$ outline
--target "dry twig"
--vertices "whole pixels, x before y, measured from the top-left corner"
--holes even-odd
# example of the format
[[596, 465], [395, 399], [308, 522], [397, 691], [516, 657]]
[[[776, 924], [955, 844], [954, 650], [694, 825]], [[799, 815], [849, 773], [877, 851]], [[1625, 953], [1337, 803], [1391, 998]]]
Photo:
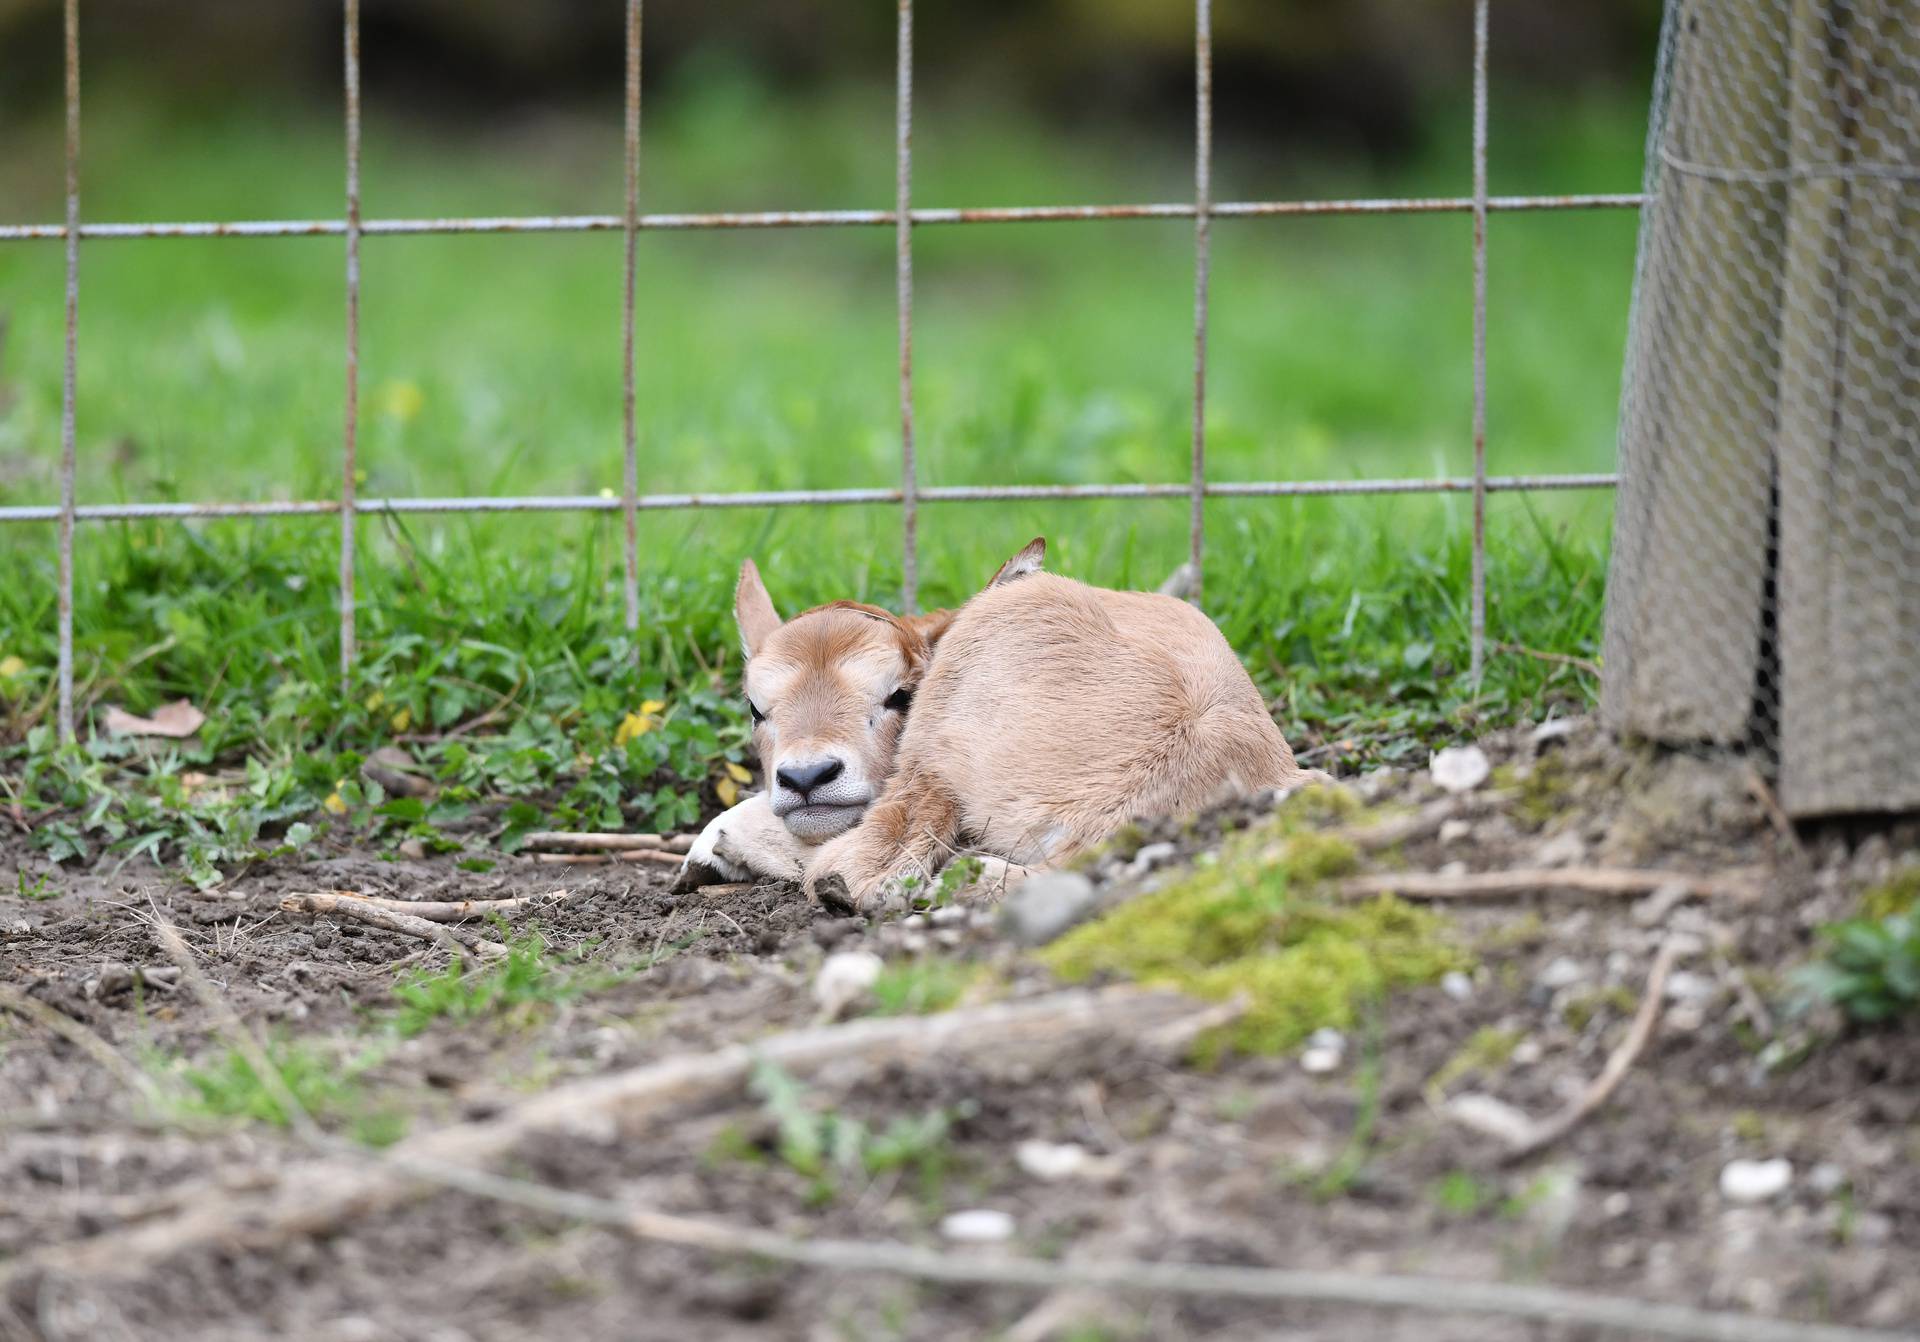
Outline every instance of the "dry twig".
[[1489, 645], [1493, 650], [1558, 665], [1571, 666], [1597, 678], [1603, 673], [1599, 663], [1588, 658], [1539, 650], [1516, 644], [1496, 642]]
[[465, 932], [456, 932], [429, 920], [409, 913], [399, 912], [363, 897], [316, 893], [286, 895], [278, 904], [282, 911], [313, 914], [327, 913], [341, 916], [389, 931], [440, 943], [458, 957], [468, 951], [484, 956], [504, 956], [508, 950], [504, 944]]
[[1538, 1124], [1505, 1153], [1503, 1159], [1510, 1163], [1523, 1160], [1558, 1141], [1607, 1103], [1650, 1040], [1662, 1013], [1667, 980], [1676, 960], [1690, 948], [1682, 938], [1673, 937], [1663, 943], [1650, 970], [1642, 1000], [1625, 1037], [1609, 1057], [1600, 1074], [1583, 1093], [1556, 1116]]
[[325, 901], [354, 900], [371, 906], [437, 923], [455, 922], [530, 909], [550, 907], [566, 900], [571, 892], [559, 890], [541, 894], [480, 900], [440, 901], [414, 901], [347, 891], [293, 893], [283, 898], [304, 899], [312, 897]]
[[[557, 1087], [486, 1120], [460, 1124], [405, 1140], [377, 1161], [358, 1151], [288, 1169], [270, 1197], [244, 1199], [216, 1186], [192, 1201], [178, 1215], [45, 1250], [17, 1261], [17, 1267], [96, 1277], [135, 1277], [176, 1253], [206, 1244], [266, 1246], [318, 1232], [418, 1196], [421, 1180], [402, 1177], [420, 1163], [470, 1168], [494, 1161], [529, 1140], [571, 1133], [631, 1133], [677, 1108], [735, 1091], [763, 1059], [803, 1077], [835, 1064], [852, 1063], [864, 1069], [937, 1062], [991, 1068], [1015, 1061], [1036, 1071], [1084, 1057], [1103, 1040], [1135, 1041], [1211, 1008], [1177, 994], [1129, 989], [1069, 992], [922, 1017], [868, 1018], [729, 1046]], [[0, 1286], [11, 1271], [0, 1267]]]
[[691, 847], [694, 837], [690, 834], [635, 834], [554, 831], [529, 833], [522, 837], [522, 850], [592, 853], [652, 850], [685, 854]]
[[635, 849], [600, 853], [531, 853], [536, 862], [554, 865], [604, 865], [617, 862], [630, 863], [648, 863], [678, 867], [684, 864], [684, 855], [660, 849]]
[[1338, 893], [1349, 898], [1365, 898], [1388, 893], [1411, 900], [1495, 899], [1547, 891], [1563, 891], [1606, 896], [1636, 897], [1671, 887], [1682, 887], [1693, 897], [1740, 900], [1756, 895], [1759, 872], [1750, 868], [1713, 876], [1643, 869], [1569, 867], [1494, 871], [1453, 875], [1430, 872], [1381, 873], [1352, 876], [1338, 881]]

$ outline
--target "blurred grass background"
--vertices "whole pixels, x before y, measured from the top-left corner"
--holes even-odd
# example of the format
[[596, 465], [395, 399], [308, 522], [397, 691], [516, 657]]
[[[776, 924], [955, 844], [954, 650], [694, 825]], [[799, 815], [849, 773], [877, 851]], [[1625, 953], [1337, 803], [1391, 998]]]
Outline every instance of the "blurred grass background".
[[[215, 714], [197, 751], [288, 758], [314, 748], [359, 750], [504, 703], [591, 751], [639, 696], [726, 687], [733, 644], [727, 595], [740, 556], [757, 554], [784, 609], [842, 596], [893, 601], [899, 572], [898, 511], [860, 508], [641, 515], [646, 621], [637, 650], [621, 633], [617, 517], [370, 519], [362, 524], [363, 668], [351, 694], [334, 690], [333, 520], [83, 526], [76, 617], [83, 701], [145, 707], [185, 694]], [[923, 484], [1183, 480], [1191, 399], [1192, 225], [1184, 221], [920, 228], [915, 235], [915, 386]], [[78, 428], [80, 500], [328, 498], [337, 492], [343, 369], [342, 243], [339, 239], [111, 241], [83, 246]], [[1217, 221], [1215, 228], [1207, 443], [1211, 479], [1329, 479], [1470, 472], [1470, 226], [1467, 216]], [[361, 491], [372, 496], [619, 490], [621, 238], [610, 236], [368, 238], [363, 249]], [[898, 482], [891, 229], [642, 235], [637, 354], [643, 491], [821, 488]], [[1468, 500], [1417, 498], [1210, 503], [1208, 602], [1296, 738], [1337, 764], [1404, 754], [1425, 739], [1585, 700], [1592, 678], [1567, 664], [1502, 653], [1483, 686], [1464, 684]], [[1190, 7], [1059, 3], [921, 18], [914, 201], [982, 205], [1177, 200], [1192, 195]], [[619, 212], [619, 6], [367, 5], [366, 215]], [[88, 220], [339, 217], [343, 178], [334, 8], [302, 4], [270, 18], [215, 2], [193, 23], [148, 7], [87, 21], [83, 211]], [[759, 3], [730, 18], [668, 15], [650, 30], [641, 194], [647, 210], [880, 207], [892, 201], [891, 9], [816, 3], [795, 14]], [[1220, 5], [1217, 199], [1463, 193], [1468, 189], [1467, 5]], [[1601, 212], [1494, 216], [1490, 230], [1489, 463], [1493, 473], [1610, 470], [1636, 217]], [[1632, 191], [1639, 181], [1650, 7], [1581, 5], [1555, 17], [1496, 9], [1492, 181], [1495, 192]], [[921, 523], [924, 601], [958, 602], [1030, 535], [1048, 534], [1053, 568], [1110, 585], [1155, 586], [1185, 557], [1185, 501], [927, 506]], [[1583, 658], [1595, 651], [1610, 498], [1570, 494], [1493, 500], [1489, 632], [1494, 641]], [[0, 244], [0, 502], [56, 499], [63, 273], [61, 243]], [[8, 71], [0, 193], [9, 222], [60, 218], [59, 38], [47, 5], [0, 6]], [[53, 658], [53, 527], [0, 528], [0, 702], [16, 768], [47, 713]]]

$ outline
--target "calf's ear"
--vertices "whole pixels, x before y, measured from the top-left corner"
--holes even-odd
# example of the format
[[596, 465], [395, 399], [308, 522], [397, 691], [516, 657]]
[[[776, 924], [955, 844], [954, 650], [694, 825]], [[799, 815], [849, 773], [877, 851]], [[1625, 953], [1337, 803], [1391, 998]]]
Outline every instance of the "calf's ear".
[[935, 645], [953, 622], [956, 613], [948, 608], [905, 617], [903, 622], [911, 632], [919, 637], [929, 650]]
[[1045, 537], [1036, 537], [1005, 563], [987, 585], [989, 588], [1000, 585], [1030, 574], [1042, 571], [1046, 548]]
[[735, 614], [744, 653], [747, 658], [753, 657], [771, 634], [782, 623], [753, 560], [749, 558], [743, 564], [735, 595]]

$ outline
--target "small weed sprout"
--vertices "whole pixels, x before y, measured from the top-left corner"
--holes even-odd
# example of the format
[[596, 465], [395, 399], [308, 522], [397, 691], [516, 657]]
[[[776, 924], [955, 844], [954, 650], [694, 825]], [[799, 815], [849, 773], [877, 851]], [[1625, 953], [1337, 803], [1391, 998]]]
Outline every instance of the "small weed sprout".
[[469, 1021], [492, 1017], [524, 1020], [545, 1007], [610, 985], [620, 976], [612, 971], [567, 971], [558, 965], [538, 931], [529, 930], [510, 937], [506, 957], [472, 970], [457, 959], [437, 972], [418, 971], [400, 979], [392, 989], [402, 1006], [391, 1018], [392, 1027], [403, 1037], [416, 1036], [438, 1020]]
[[[343, 1124], [356, 1140], [371, 1146], [389, 1145], [405, 1133], [405, 1116], [376, 1106], [367, 1095], [360, 1077], [380, 1060], [380, 1049], [369, 1050], [342, 1063], [309, 1043], [271, 1038], [266, 1043], [267, 1058], [293, 1101], [318, 1121]], [[287, 1127], [293, 1122], [277, 1097], [277, 1091], [264, 1083], [239, 1049], [229, 1048], [208, 1063], [180, 1068], [173, 1076], [185, 1088], [172, 1103], [183, 1117], [233, 1119]]]
[[[916, 1174], [922, 1198], [929, 1206], [939, 1206], [950, 1159], [951, 1126], [959, 1112], [941, 1109], [914, 1116], [899, 1116], [877, 1132], [859, 1118], [835, 1112], [818, 1112], [810, 1105], [805, 1087], [782, 1068], [764, 1060], [755, 1066], [749, 1087], [775, 1125], [774, 1153], [781, 1163], [808, 1181], [808, 1201], [820, 1206], [837, 1198], [842, 1180], [856, 1176], [870, 1179], [899, 1170]], [[723, 1136], [714, 1154], [731, 1159], [756, 1159], [759, 1151], [734, 1133]]]
[[873, 1014], [885, 1016], [938, 1013], [950, 1009], [979, 978], [980, 968], [949, 959], [934, 958], [892, 964], [883, 969], [869, 991], [875, 1002]]

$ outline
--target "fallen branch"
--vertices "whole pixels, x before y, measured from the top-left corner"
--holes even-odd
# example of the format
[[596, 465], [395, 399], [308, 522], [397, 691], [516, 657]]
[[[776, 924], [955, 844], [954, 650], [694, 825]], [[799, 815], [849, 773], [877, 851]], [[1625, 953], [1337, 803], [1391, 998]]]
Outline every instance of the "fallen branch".
[[395, 911], [358, 896], [313, 893], [287, 895], [280, 900], [281, 911], [314, 914], [334, 914], [389, 931], [443, 944], [457, 956], [467, 950], [483, 956], [504, 956], [508, 950], [504, 944], [464, 932], [455, 932], [423, 917]]
[[1493, 899], [1547, 891], [1562, 891], [1626, 897], [1640, 896], [1671, 887], [1684, 888], [1690, 897], [1736, 899], [1752, 898], [1757, 892], [1758, 870], [1745, 869], [1717, 876], [1693, 875], [1654, 869], [1572, 868], [1517, 869], [1452, 875], [1432, 872], [1382, 873], [1347, 877], [1337, 882], [1338, 893], [1347, 898], [1366, 898], [1388, 893], [1410, 900]]
[[1216, 1007], [1171, 993], [1118, 988], [1092, 992], [1075, 991], [927, 1016], [867, 1018], [663, 1060], [646, 1066], [554, 1088], [487, 1120], [460, 1124], [405, 1140], [377, 1162], [355, 1153], [288, 1168], [272, 1196], [245, 1198], [213, 1186], [176, 1215], [31, 1254], [0, 1270], [0, 1286], [17, 1271], [40, 1270], [90, 1277], [135, 1277], [178, 1252], [206, 1245], [261, 1247], [328, 1230], [420, 1195], [423, 1179], [406, 1177], [417, 1162], [473, 1168], [501, 1158], [527, 1141], [556, 1134], [629, 1135], [677, 1108], [737, 1091], [762, 1060], [803, 1077], [842, 1062], [866, 1071], [930, 1062], [1003, 1070], [1013, 1064], [1035, 1075], [1084, 1060], [1097, 1044], [1115, 1039], [1132, 1044]]
[[80, 1049], [129, 1087], [151, 1102], [157, 1095], [157, 1088], [152, 1078], [131, 1063], [93, 1030], [52, 1007], [9, 985], [0, 984], [0, 1009], [8, 1010], [58, 1035]]
[[691, 849], [694, 836], [690, 834], [630, 834], [556, 831], [528, 833], [522, 837], [523, 851], [552, 851], [590, 853], [652, 850], [684, 854]]
[[1676, 960], [1692, 947], [1686, 940], [1672, 936], [1661, 946], [1649, 973], [1641, 1003], [1625, 1037], [1609, 1057], [1600, 1074], [1584, 1092], [1557, 1115], [1534, 1126], [1504, 1153], [1503, 1160], [1510, 1164], [1523, 1160], [1561, 1139], [1607, 1103], [1650, 1040], [1663, 1012], [1666, 983]]
[[555, 891], [543, 894], [480, 900], [442, 901], [413, 901], [348, 891], [293, 893], [284, 898], [304, 899], [313, 898], [326, 901], [352, 900], [371, 906], [437, 923], [456, 922], [498, 914], [504, 915], [530, 908], [548, 907], [565, 901], [571, 892]]
[[567, 1219], [610, 1227], [638, 1240], [676, 1245], [716, 1254], [747, 1256], [830, 1271], [892, 1274], [925, 1281], [1035, 1289], [1094, 1288], [1131, 1293], [1171, 1294], [1264, 1301], [1296, 1301], [1386, 1309], [1450, 1312], [1547, 1321], [1620, 1331], [1628, 1335], [1722, 1342], [1887, 1342], [1891, 1334], [1842, 1326], [1811, 1324], [1537, 1286], [1428, 1277], [1121, 1260], [1045, 1260], [1015, 1257], [981, 1257], [896, 1243], [789, 1237], [772, 1231], [634, 1208], [605, 1198], [547, 1187], [466, 1167], [398, 1154], [380, 1162], [421, 1181]]
[[684, 864], [684, 854], [658, 849], [634, 849], [603, 853], [535, 853], [530, 855], [539, 863], [559, 865], [603, 865], [614, 862], [635, 863], [649, 863], [678, 867]]

